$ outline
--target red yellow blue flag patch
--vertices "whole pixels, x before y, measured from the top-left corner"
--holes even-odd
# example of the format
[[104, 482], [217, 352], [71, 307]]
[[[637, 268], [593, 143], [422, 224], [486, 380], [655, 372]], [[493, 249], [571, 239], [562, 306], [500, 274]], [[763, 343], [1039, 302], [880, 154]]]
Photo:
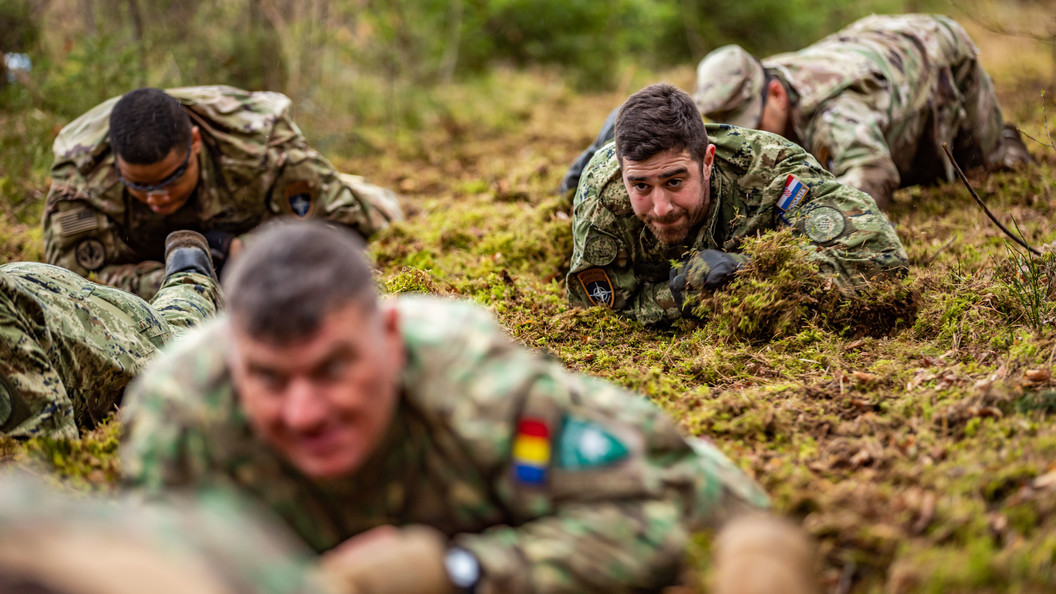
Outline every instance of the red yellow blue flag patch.
[[551, 456], [550, 430], [547, 424], [540, 419], [532, 418], [524, 418], [519, 421], [513, 445], [513, 469], [514, 477], [518, 482], [531, 485], [539, 485], [544, 484]]

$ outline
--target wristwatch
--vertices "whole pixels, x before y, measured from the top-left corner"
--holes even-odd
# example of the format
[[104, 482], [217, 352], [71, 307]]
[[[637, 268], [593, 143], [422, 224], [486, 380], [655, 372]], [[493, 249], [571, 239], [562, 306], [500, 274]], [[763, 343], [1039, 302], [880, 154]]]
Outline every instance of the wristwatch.
[[465, 594], [474, 594], [481, 577], [481, 568], [478, 560], [472, 552], [460, 547], [453, 547], [448, 549], [444, 562], [450, 580], [457, 592]]

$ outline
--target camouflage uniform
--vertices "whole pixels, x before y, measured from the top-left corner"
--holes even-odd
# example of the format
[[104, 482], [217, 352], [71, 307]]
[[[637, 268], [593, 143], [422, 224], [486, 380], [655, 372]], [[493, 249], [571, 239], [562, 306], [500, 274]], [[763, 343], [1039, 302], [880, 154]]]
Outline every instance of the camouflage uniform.
[[221, 85], [172, 89], [166, 92], [181, 102], [201, 134], [203, 150], [199, 153], [200, 176], [196, 191], [185, 206], [171, 215], [157, 215], [126, 191], [116, 172], [114, 156], [107, 139], [110, 112], [120, 96], [104, 102], [65, 127], [55, 141], [52, 180], [43, 218], [45, 248], [47, 261], [85, 275], [94, 272], [101, 281], [150, 299], [164, 278], [164, 241], [169, 231], [180, 229], [245, 234], [268, 218], [284, 215], [321, 217], [349, 226], [366, 238], [402, 216], [395, 195], [356, 176], [337, 173], [331, 163], [310, 147], [290, 115], [290, 99], [275, 92], [248, 92]]
[[[1013, 165], [1030, 155], [1008, 157], [1012, 143], [1022, 147], [1015, 132], [1003, 130], [1002, 114], [990, 78], [978, 62], [978, 50], [961, 26], [948, 17], [924, 15], [869, 16], [799, 51], [768, 57], [761, 62], [767, 73], [783, 81], [790, 97], [790, 139], [809, 150], [841, 182], [867, 192], [884, 208], [896, 188], [953, 178], [953, 171], [942, 150], [942, 143], [948, 143], [962, 167]], [[700, 63], [694, 97], [704, 116], [718, 122], [754, 128], [759, 121], [765, 80], [758, 61], [736, 45], [715, 50]]]
[[47, 264], [26, 262], [0, 265], [0, 434], [15, 437], [47, 436], [76, 439], [79, 427], [91, 426], [111, 412], [120, 399], [126, 385], [161, 346], [216, 312], [220, 289], [214, 279], [193, 271], [171, 274], [150, 304], [138, 297], [118, 289], [93, 283], [68, 270]]
[[479, 557], [485, 578], [479, 592], [529, 593], [652, 590], [675, 580], [690, 530], [708, 526], [739, 510], [766, 504], [765, 494], [712, 446], [682, 437], [671, 419], [648, 400], [595, 378], [569, 373], [558, 361], [539, 356], [511, 341], [478, 306], [417, 295], [396, 299], [407, 356], [396, 418], [374, 457], [354, 476], [323, 484], [307, 479], [254, 437], [239, 404], [223, 354], [230, 348], [222, 320], [162, 358], [133, 387], [122, 416], [129, 433], [122, 450], [122, 467], [129, 484], [159, 493], [171, 488], [231, 482], [277, 511], [316, 551], [326, 551], [352, 536], [382, 525], [425, 524], [436, 528]]
[[681, 245], [666, 246], [660, 243], [642, 221], [635, 216], [623, 181], [614, 143], [608, 144], [595, 154], [581, 179], [573, 204], [573, 255], [566, 283], [569, 302], [575, 305], [605, 305], [644, 324], [670, 323], [682, 315], [668, 285], [672, 261], [681, 259], [691, 252], [710, 249], [736, 253], [743, 238], [788, 225], [805, 234], [818, 246], [810, 257], [844, 289], [849, 289], [866, 277], [880, 273], [906, 270], [907, 255], [891, 224], [869, 196], [839, 183], [804, 150], [782, 138], [765, 132], [717, 124], [705, 124], [710, 142], [717, 147], [710, 182], [710, 205], [704, 224]]
[[[185, 501], [171, 507], [137, 505], [132, 501], [63, 494], [11, 470], [0, 476], [0, 591], [9, 591], [4, 579], [38, 582], [62, 592], [162, 592], [310, 594], [330, 592], [316, 572], [309, 552], [278, 524], [266, 522], [264, 516], [247, 512], [246, 502], [230, 493], [216, 491], [192, 503]], [[38, 590], [17, 589], [20, 593]]]

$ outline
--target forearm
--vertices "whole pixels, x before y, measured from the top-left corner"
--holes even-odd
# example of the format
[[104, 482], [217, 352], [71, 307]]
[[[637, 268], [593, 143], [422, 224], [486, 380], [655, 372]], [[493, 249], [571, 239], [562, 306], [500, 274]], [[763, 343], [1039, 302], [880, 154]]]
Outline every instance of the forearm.
[[675, 582], [682, 563], [688, 537], [677, 497], [670, 495], [665, 498], [566, 505], [558, 514], [536, 520], [515, 528], [507, 526], [496, 527], [479, 534], [463, 534], [454, 538], [454, 544], [472, 551], [480, 560], [483, 570], [483, 580], [479, 592], [554, 594], [564, 592], [614, 592], [656, 590]]

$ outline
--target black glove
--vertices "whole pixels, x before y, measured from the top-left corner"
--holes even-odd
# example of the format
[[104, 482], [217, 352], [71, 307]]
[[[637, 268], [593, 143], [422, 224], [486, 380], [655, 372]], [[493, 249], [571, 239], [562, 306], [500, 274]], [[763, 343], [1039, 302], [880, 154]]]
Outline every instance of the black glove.
[[209, 245], [214, 267], [218, 276], [222, 268], [228, 257], [231, 245], [235, 237], [233, 234], [218, 230], [213, 230], [203, 233], [207, 240]]
[[671, 269], [669, 277], [669, 286], [678, 307], [683, 308], [685, 293], [690, 292], [696, 292], [705, 289], [712, 291], [719, 289], [731, 280], [733, 275], [741, 267], [741, 261], [730, 254], [718, 250], [708, 249], [696, 253], [682, 261], [681, 266]]

